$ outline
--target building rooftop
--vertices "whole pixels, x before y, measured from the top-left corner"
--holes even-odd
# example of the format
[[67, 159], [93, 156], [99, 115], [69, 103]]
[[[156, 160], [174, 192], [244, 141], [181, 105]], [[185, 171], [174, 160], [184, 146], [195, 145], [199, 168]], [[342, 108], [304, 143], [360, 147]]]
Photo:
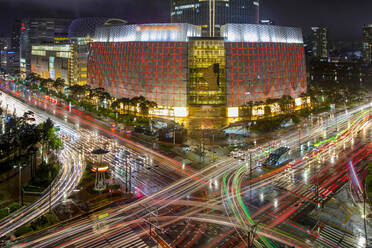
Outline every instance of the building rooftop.
[[169, 41], [178, 42], [187, 41], [188, 37], [195, 36], [201, 36], [201, 31], [200, 27], [194, 25], [188, 24], [164, 23], [158, 24], [150, 24], [112, 25], [108, 26], [106, 25], [97, 27], [94, 39], [95, 42], [118, 42], [141, 41]]

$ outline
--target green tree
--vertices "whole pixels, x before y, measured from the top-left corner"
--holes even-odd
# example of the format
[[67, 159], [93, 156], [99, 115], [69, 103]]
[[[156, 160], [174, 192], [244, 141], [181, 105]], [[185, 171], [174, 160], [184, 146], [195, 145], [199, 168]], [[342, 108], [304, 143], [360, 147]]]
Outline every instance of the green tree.
[[17, 237], [19, 237], [24, 235], [28, 233], [33, 231], [33, 230], [30, 225], [26, 224], [28, 225], [24, 225], [17, 229], [14, 234]]
[[76, 98], [80, 101], [81, 99], [85, 94], [88, 90], [86, 86], [76, 85], [72, 85], [74, 86], [69, 87], [69, 90], [71, 94], [72, 98]]
[[53, 138], [54, 137], [50, 137], [54, 135], [54, 130], [53, 132], [54, 125], [50, 118], [48, 118], [45, 122], [41, 123], [39, 127], [40, 129], [40, 135], [42, 147], [42, 155], [43, 161], [45, 158], [45, 153], [46, 151], [49, 155], [50, 149], [49, 151], [50, 147], [49, 148], [51, 138]]
[[65, 80], [60, 78], [57, 78], [53, 83], [53, 87], [58, 91], [56, 92], [61, 92], [63, 89], [65, 85]]
[[8, 206], [9, 210], [11, 213], [14, 212], [20, 208], [21, 206], [18, 202], [14, 202], [12, 203]]
[[272, 116], [272, 114], [271, 107], [269, 105], [265, 105], [264, 109], [265, 117], [267, 118]]

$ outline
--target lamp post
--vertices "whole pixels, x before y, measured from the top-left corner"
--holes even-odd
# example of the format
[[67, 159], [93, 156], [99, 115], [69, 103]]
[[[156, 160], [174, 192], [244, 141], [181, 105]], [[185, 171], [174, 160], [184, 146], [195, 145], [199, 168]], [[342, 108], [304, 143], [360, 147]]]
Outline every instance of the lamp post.
[[23, 166], [21, 165], [16, 165], [12, 168], [17, 168], [18, 166], [19, 172], [18, 171], [19, 177], [18, 186], [19, 190], [19, 202], [23, 207], [23, 201], [22, 186], [22, 170]]
[[367, 217], [366, 212], [366, 196], [367, 198], [366, 191], [367, 187], [366, 186], [366, 180], [364, 180], [364, 184], [363, 201], [363, 213], [364, 217], [363, 219], [364, 223], [364, 227], [365, 235], [366, 244], [368, 244], [368, 240], [367, 227], [366, 221]]
[[156, 224], [153, 224], [151, 221], [151, 215], [156, 218], [159, 216], [158, 208], [155, 207], [153, 212], [150, 207], [150, 209], [144, 205], [140, 204], [140, 206], [144, 208], [144, 209], [147, 213], [148, 217], [147, 220], [145, 219], [144, 218], [145, 222], [149, 225], [149, 236], [150, 240], [152, 239], [156, 242], [156, 246], [157, 248], [159, 247], [159, 243], [157, 237], [156, 238], [152, 238], [152, 227], [154, 227], [154, 233], [156, 237], [157, 235], [157, 229], [160, 229], [157, 227], [158, 223], [156, 220]]
[[249, 102], [251, 102], [251, 93], [249, 92], [245, 92], [245, 95], [249, 95]]
[[215, 158], [214, 153], [215, 155], [214, 146], [214, 133], [212, 133], [212, 160], [213, 162]]

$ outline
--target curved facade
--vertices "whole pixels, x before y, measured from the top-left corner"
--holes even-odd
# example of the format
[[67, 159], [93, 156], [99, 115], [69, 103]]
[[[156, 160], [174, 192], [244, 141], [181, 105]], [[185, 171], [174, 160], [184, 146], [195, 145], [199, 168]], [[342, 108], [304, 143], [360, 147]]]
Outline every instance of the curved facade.
[[100, 25], [104, 25], [107, 22], [111, 20], [110, 18], [100, 17], [87, 17], [85, 18], [80, 18], [73, 20], [69, 27], [68, 34], [68, 35], [70, 39], [77, 38], [88, 37], [88, 36], [92, 38], [94, 37], [96, 27]]
[[104, 17], [87, 17], [85, 18], [80, 18], [73, 20], [69, 27], [68, 31], [68, 35], [70, 39], [78, 38], [89, 37], [93, 38], [95, 34], [96, 26], [107, 25], [125, 24], [128, 23], [124, 20], [120, 19], [116, 19]]
[[200, 26], [203, 28], [203, 35], [218, 36], [221, 26], [228, 23], [249, 24], [259, 24], [259, 0], [209, 0], [205, 1], [195, 0], [171, 0], [171, 23], [188, 23]]
[[193, 25], [182, 23], [174, 23], [172, 24], [140, 24], [124, 25], [102, 26], [98, 27], [95, 34], [94, 39], [95, 42], [118, 42], [141, 41], [155, 41], [180, 42], [187, 41], [189, 37], [201, 36], [201, 32], [199, 27]]
[[161, 106], [185, 107], [187, 104], [186, 98], [187, 94], [187, 42], [148, 42], [132, 41], [130, 42], [94, 42], [91, 46], [91, 50], [88, 61], [88, 84], [95, 88], [102, 87], [113, 96], [117, 98], [125, 97], [130, 98], [137, 96], [143, 96], [147, 99], [156, 102]]
[[225, 39], [226, 59], [227, 90], [226, 93], [228, 107], [241, 106], [250, 101], [257, 102], [280, 98], [284, 95], [289, 95], [295, 98], [307, 90], [305, 58], [302, 34], [301, 30], [296, 28], [276, 26], [243, 24], [227, 24], [222, 27], [221, 34]]
[[95, 88], [102, 87], [106, 89], [111, 95], [117, 98], [125, 97], [130, 98], [137, 96], [143, 96], [152, 101], [156, 102], [161, 106], [184, 107], [187, 105], [187, 78], [188, 70], [187, 66], [188, 62], [188, 36], [200, 36], [201, 32], [199, 27], [188, 24], [142, 24], [140, 25], [124, 25], [102, 26], [97, 28], [93, 43], [92, 43], [88, 60], [88, 84]]
[[226, 117], [227, 109], [241, 107], [251, 101], [256, 102], [279, 98], [287, 94], [294, 98], [306, 91], [306, 73], [304, 51], [301, 30], [294, 28], [258, 25], [230, 24], [223, 26], [221, 30], [223, 37], [202, 37], [200, 27], [184, 24], [146, 24], [142, 25], [127, 25], [107, 27], [99, 27], [91, 47], [88, 62], [88, 83], [94, 88], [103, 87], [115, 98], [141, 96], [156, 102], [161, 106], [170, 109], [183, 108], [183, 115], [187, 112], [190, 117]]

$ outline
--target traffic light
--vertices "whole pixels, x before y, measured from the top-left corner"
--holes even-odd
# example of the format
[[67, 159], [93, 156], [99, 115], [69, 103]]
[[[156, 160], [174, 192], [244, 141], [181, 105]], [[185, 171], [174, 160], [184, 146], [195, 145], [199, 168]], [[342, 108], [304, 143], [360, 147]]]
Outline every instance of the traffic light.
[[321, 203], [319, 201], [317, 204], [317, 209], [320, 209], [321, 207]]

